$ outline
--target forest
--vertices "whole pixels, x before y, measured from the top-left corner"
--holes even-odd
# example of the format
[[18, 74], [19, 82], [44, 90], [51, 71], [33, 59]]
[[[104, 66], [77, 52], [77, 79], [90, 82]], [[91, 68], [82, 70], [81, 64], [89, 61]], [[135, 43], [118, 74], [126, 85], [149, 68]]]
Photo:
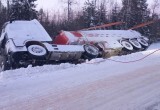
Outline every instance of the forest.
[[2, 28], [3, 24], [8, 21], [13, 20], [27, 20], [38, 19], [53, 39], [61, 30], [72, 31], [80, 30], [86, 28], [97, 26], [109, 23], [116, 22], [120, 22], [118, 21], [124, 22], [124, 24], [115, 26], [112, 26], [105, 29], [108, 30], [125, 30], [139, 24], [151, 21], [155, 22], [151, 24], [140, 28], [137, 28], [136, 31], [138, 31], [145, 36], [149, 37], [152, 41], [157, 41], [160, 36], [160, 23], [159, 18], [160, 16], [157, 10], [160, 8], [160, 5], [159, 0], [153, 0], [153, 2], [149, 8], [149, 4], [147, 4], [147, 0], [121, 0], [122, 4], [121, 4], [115, 0], [85, 0], [85, 2], [80, 9], [81, 10], [76, 10], [76, 7], [79, 6], [78, 2], [75, 0], [64, 0], [62, 3], [66, 4], [65, 11], [61, 12], [60, 11], [54, 12], [50, 12], [42, 8], [40, 9], [35, 8], [38, 4], [34, 3], [38, 0], [5, 0], [5, 4], [0, 0], [0, 27]]

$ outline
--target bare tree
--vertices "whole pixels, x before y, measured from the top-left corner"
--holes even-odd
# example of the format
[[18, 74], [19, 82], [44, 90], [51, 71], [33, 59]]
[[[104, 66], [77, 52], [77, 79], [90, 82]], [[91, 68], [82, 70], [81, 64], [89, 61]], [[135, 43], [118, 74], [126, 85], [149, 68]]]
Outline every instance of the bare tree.
[[151, 7], [152, 13], [152, 15], [155, 15], [156, 11], [156, 10], [160, 8], [160, 0], [153, 0], [153, 3]]
[[62, 0], [62, 3], [63, 1], [66, 5], [67, 3], [67, 10], [68, 16], [68, 20], [69, 22], [72, 18], [72, 5], [76, 4], [78, 3], [74, 0]]

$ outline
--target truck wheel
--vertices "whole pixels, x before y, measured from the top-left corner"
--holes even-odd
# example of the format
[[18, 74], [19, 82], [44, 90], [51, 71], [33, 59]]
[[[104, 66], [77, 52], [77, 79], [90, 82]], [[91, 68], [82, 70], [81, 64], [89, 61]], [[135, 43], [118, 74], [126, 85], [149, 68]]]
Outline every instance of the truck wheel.
[[135, 49], [141, 49], [142, 47], [140, 43], [135, 39], [129, 39], [129, 42], [133, 45]]
[[124, 50], [131, 51], [133, 50], [133, 46], [127, 41], [123, 40], [122, 39], [121, 44], [124, 48]]
[[136, 40], [138, 40], [138, 41], [142, 46], [143, 47], [148, 47], [149, 45], [149, 43], [144, 39], [140, 38]]
[[28, 52], [33, 56], [38, 57], [42, 57], [46, 55], [47, 54], [47, 50], [42, 46], [38, 45], [31, 45], [29, 46], [28, 47]]
[[84, 46], [85, 53], [83, 54], [89, 59], [91, 59], [96, 58], [99, 54], [99, 49], [96, 47], [92, 45], [87, 45], [89, 44], [85, 45]]
[[104, 45], [101, 43], [96, 43], [95, 46], [99, 49], [99, 53], [98, 57], [100, 57], [100, 59], [103, 55], [105, 46], [104, 48]]
[[1, 61], [1, 66], [0, 64], [1, 68], [1, 72], [2, 71], [10, 70], [11, 69], [11, 65], [10, 65], [8, 60], [6, 56], [2, 56]]

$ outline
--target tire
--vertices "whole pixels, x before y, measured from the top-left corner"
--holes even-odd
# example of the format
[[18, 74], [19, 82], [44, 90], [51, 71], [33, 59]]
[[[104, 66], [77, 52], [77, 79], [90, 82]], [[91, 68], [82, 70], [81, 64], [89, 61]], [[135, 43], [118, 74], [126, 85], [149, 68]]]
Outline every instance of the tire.
[[142, 38], [139, 38], [137, 39], [138, 41], [142, 46], [143, 47], [148, 47], [149, 45], [149, 44], [146, 40]]
[[47, 51], [43, 46], [39, 45], [35, 45], [37, 44], [33, 45], [29, 45], [27, 49], [28, 49], [28, 51], [32, 56], [37, 57], [44, 57], [47, 53]]
[[99, 54], [99, 49], [96, 47], [92, 45], [87, 45], [89, 44], [85, 45], [84, 46], [85, 53], [83, 54], [88, 58], [86, 59], [90, 59], [97, 58]]
[[135, 39], [129, 39], [129, 41], [133, 46], [135, 49], [141, 49], [142, 47], [140, 43]]
[[11, 64], [8, 62], [10, 62], [8, 58], [5, 56], [1, 56], [1, 64], [0, 62], [1, 71], [4, 71], [12, 69], [11, 68]]
[[99, 53], [98, 58], [99, 58], [103, 57], [104, 49], [105, 48], [103, 44], [101, 43], [96, 43], [95, 46], [99, 49]]
[[124, 48], [123, 49], [127, 51], [132, 51], [133, 50], [133, 46], [127, 41], [126, 40], [122, 40], [121, 43], [121, 44]]

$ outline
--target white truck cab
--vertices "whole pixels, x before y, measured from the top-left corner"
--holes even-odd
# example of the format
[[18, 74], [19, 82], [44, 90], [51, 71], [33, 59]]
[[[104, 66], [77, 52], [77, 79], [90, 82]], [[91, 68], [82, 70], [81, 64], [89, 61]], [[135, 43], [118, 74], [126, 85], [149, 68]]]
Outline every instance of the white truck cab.
[[56, 45], [51, 43], [53, 42], [51, 38], [42, 26], [37, 20], [32, 20], [30, 21], [18, 21], [8, 22], [4, 24], [0, 38], [0, 44], [1, 58], [0, 62], [2, 70], [6, 70], [11, 69], [22, 67], [26, 67], [31, 64], [34, 65], [52, 64], [61, 61], [76, 61], [82, 58], [83, 56], [90, 57], [94, 58], [98, 56], [98, 50], [96, 47], [89, 45], [82, 45], [84, 46], [76, 45]]

